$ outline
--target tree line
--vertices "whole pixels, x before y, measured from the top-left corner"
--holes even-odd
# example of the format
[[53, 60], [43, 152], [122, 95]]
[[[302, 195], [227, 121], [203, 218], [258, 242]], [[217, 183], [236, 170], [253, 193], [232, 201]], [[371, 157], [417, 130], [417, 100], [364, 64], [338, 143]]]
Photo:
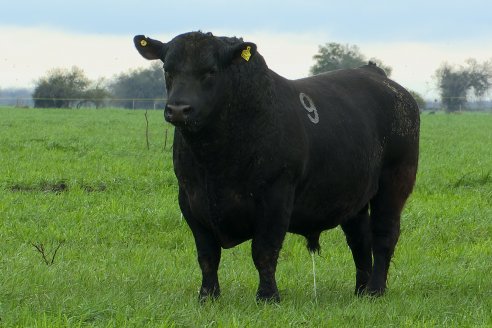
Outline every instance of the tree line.
[[[76, 67], [69, 69], [54, 69], [50, 71], [36, 82], [33, 94], [34, 106], [41, 108], [51, 107], [60, 108], [90, 106], [98, 108], [110, 105], [127, 108], [143, 108], [162, 107], [166, 96], [164, 75], [161, 64], [153, 63], [150, 67], [134, 70], [120, 74], [109, 81], [104, 80], [92, 81], [88, 79], [80, 68]], [[474, 59], [469, 59], [462, 65], [452, 65], [444, 62], [435, 72], [434, 76], [435, 84], [441, 96], [441, 102], [445, 109], [450, 112], [457, 111], [465, 108], [467, 103], [471, 98], [481, 99], [489, 92], [492, 86], [492, 60], [481, 63]], [[319, 46], [319, 50], [313, 57], [315, 63], [310, 69], [310, 74], [314, 75], [338, 69], [359, 67], [371, 61], [381, 68], [390, 76], [393, 69], [376, 58], [367, 58], [356, 45], [336, 43], [327, 43]], [[410, 90], [422, 110], [426, 104], [422, 96], [416, 92]]]
[[481, 63], [474, 59], [469, 59], [465, 61], [465, 65], [451, 65], [447, 63], [443, 63], [436, 71], [435, 76], [437, 86], [440, 91], [442, 103], [447, 111], [452, 112], [458, 111], [464, 108], [468, 100], [472, 97], [479, 99], [485, 96], [492, 86], [492, 60]]
[[[445, 110], [449, 112], [459, 111], [466, 108], [466, 104], [471, 98], [480, 99], [484, 97], [491, 89], [492, 85], [492, 59], [481, 63], [472, 58], [465, 61], [465, 65], [452, 65], [444, 62], [435, 72], [434, 79], [436, 87], [440, 94], [442, 104]], [[319, 46], [318, 53], [313, 56], [315, 63], [310, 70], [311, 75], [319, 74], [325, 72], [338, 69], [351, 68], [355, 68], [367, 64], [368, 60], [356, 45], [343, 44], [337, 43], [329, 43]], [[369, 60], [375, 63], [381, 68], [390, 76], [392, 71], [391, 67], [384, 64], [378, 58], [370, 58]], [[414, 91], [409, 90], [414, 97], [421, 109], [425, 109], [425, 101], [421, 95]]]
[[83, 70], [75, 66], [70, 69], [62, 69], [58, 68], [48, 71], [46, 75], [36, 81], [32, 96], [35, 108], [79, 108], [83, 106], [90, 106], [98, 108], [110, 105], [127, 108], [135, 108], [136, 100], [138, 108], [149, 108], [162, 107], [165, 96], [165, 83], [162, 65], [154, 63], [147, 68], [142, 68], [119, 74], [110, 81], [103, 79], [92, 81], [86, 76]]

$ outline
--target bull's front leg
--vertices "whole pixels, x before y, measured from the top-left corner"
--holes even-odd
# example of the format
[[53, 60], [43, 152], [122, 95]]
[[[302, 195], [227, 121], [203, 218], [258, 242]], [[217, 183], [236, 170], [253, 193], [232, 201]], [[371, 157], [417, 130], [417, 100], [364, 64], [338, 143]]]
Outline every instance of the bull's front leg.
[[199, 300], [202, 302], [209, 298], [217, 298], [220, 294], [220, 289], [218, 277], [218, 271], [221, 255], [221, 246], [211, 231], [207, 229], [193, 217], [184, 193], [180, 189], [179, 199], [181, 208], [183, 215], [189, 226], [194, 236], [197, 253], [197, 257], [202, 274], [202, 283], [199, 292]]
[[212, 232], [205, 229], [197, 223], [187, 218], [187, 221], [193, 233], [195, 241], [197, 253], [197, 257], [202, 274], [202, 282], [199, 294], [199, 301], [204, 301], [209, 298], [217, 298], [220, 294], [220, 290], [218, 276], [218, 271], [221, 255], [221, 247], [215, 238]]
[[210, 297], [215, 298], [220, 297], [220, 289], [218, 277], [218, 270], [221, 254], [221, 248], [215, 239], [211, 234], [204, 234], [206, 235], [195, 236], [195, 239], [199, 264], [202, 272], [202, 282], [199, 294], [199, 300], [203, 301]]
[[188, 223], [195, 238], [196, 251], [198, 259], [198, 263], [202, 272], [202, 283], [198, 297], [199, 301], [202, 302], [210, 298], [216, 298], [220, 296], [219, 278], [218, 274], [221, 252], [221, 248], [214, 235], [209, 231], [197, 223], [187, 218]]
[[267, 192], [260, 200], [259, 212], [257, 216], [255, 231], [252, 242], [252, 255], [255, 266], [259, 274], [259, 285], [256, 296], [258, 301], [268, 301], [279, 302], [280, 298], [276, 282], [275, 275], [278, 257], [288, 228], [293, 205], [294, 194], [293, 187], [288, 186], [283, 188], [273, 188]]

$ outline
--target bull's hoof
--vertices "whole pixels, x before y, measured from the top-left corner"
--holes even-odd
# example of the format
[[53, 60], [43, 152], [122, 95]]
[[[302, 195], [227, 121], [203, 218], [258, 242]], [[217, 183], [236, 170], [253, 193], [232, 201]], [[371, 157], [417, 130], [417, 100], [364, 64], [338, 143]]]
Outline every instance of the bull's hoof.
[[385, 287], [372, 287], [368, 286], [365, 290], [364, 294], [373, 297], [380, 297], [384, 295], [385, 291]]
[[200, 303], [203, 303], [210, 299], [213, 300], [217, 299], [220, 295], [220, 288], [216, 288], [210, 289], [201, 288], [199, 294], [198, 299]]
[[278, 292], [271, 293], [267, 293], [257, 292], [256, 297], [256, 301], [259, 303], [279, 303], [280, 301], [280, 297]]
[[357, 297], [361, 297], [365, 295], [366, 293], [366, 285], [361, 285], [363, 286], [356, 286], [354, 293]]

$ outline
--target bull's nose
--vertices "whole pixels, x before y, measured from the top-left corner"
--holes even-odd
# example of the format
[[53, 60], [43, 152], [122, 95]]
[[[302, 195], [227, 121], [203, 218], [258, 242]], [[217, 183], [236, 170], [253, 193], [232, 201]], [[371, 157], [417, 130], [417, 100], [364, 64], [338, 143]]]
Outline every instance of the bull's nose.
[[166, 120], [172, 123], [180, 123], [184, 122], [191, 113], [193, 108], [189, 105], [179, 105], [167, 104], [165, 110], [165, 116]]

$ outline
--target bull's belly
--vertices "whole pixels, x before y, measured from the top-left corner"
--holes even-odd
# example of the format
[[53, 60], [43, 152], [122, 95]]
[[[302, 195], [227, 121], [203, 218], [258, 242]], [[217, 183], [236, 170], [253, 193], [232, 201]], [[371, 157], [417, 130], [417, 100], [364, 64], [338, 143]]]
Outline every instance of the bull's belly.
[[240, 194], [225, 188], [225, 192], [221, 193], [220, 196], [211, 198], [203, 192], [187, 193], [190, 195], [189, 202], [192, 216], [205, 227], [212, 232], [216, 239], [223, 248], [231, 248], [253, 237], [255, 216], [255, 209], [253, 200], [244, 194]]
[[[367, 183], [356, 184], [342, 188], [307, 189], [299, 195], [295, 202], [290, 221], [289, 232], [306, 235], [334, 228], [355, 216], [368, 204], [370, 200], [377, 192], [377, 184]], [[319, 192], [312, 191], [317, 189]]]
[[[243, 242], [253, 238], [258, 215], [263, 215], [257, 211], [254, 200], [250, 194], [226, 188], [218, 195], [211, 198], [210, 194], [206, 194], [199, 187], [188, 193], [190, 208], [194, 218], [200, 222], [212, 232], [217, 240], [223, 248], [231, 248]], [[349, 192], [343, 192], [338, 188], [338, 192], [328, 192], [323, 188], [315, 188], [311, 185], [297, 196], [294, 205], [289, 222], [288, 231], [296, 234], [307, 235], [336, 227], [351, 217], [355, 216], [367, 203], [375, 192], [375, 188], [368, 188], [366, 183], [357, 187], [352, 185]], [[324, 190], [324, 192], [314, 192], [314, 190]]]
[[[252, 209], [240, 206], [229, 208], [229, 211], [217, 217], [202, 217], [201, 222], [211, 230], [222, 248], [231, 248], [253, 238], [255, 229], [256, 215]], [[347, 207], [320, 206], [316, 208], [294, 208], [290, 218], [288, 232], [306, 236], [315, 233], [334, 228], [359, 212], [363, 205], [353, 204], [348, 204]]]
[[[233, 211], [228, 214], [217, 219], [211, 218], [207, 218], [205, 223], [213, 233], [222, 248], [231, 248], [253, 238], [255, 229], [255, 223], [256, 219], [254, 214], [244, 211], [244, 209], [238, 209], [237, 211]], [[294, 210], [291, 216], [288, 231], [289, 232], [306, 236], [336, 227], [359, 212], [361, 208], [355, 206], [348, 209], [335, 209], [331, 208], [321, 209], [314, 211], [303, 209], [298, 209]]]
[[220, 244], [224, 248], [231, 248], [253, 238], [254, 228], [253, 220], [252, 216], [248, 217], [244, 215], [246, 214], [239, 211], [234, 215], [221, 218], [217, 225], [212, 228], [215, 235]]
[[353, 206], [343, 207], [336, 207], [334, 208], [330, 206], [322, 207], [318, 207], [317, 209], [305, 208], [295, 208], [291, 217], [288, 231], [294, 233], [302, 235], [308, 235], [321, 232], [325, 230], [332, 229], [343, 223], [355, 215], [364, 207], [358, 204], [354, 204]]

